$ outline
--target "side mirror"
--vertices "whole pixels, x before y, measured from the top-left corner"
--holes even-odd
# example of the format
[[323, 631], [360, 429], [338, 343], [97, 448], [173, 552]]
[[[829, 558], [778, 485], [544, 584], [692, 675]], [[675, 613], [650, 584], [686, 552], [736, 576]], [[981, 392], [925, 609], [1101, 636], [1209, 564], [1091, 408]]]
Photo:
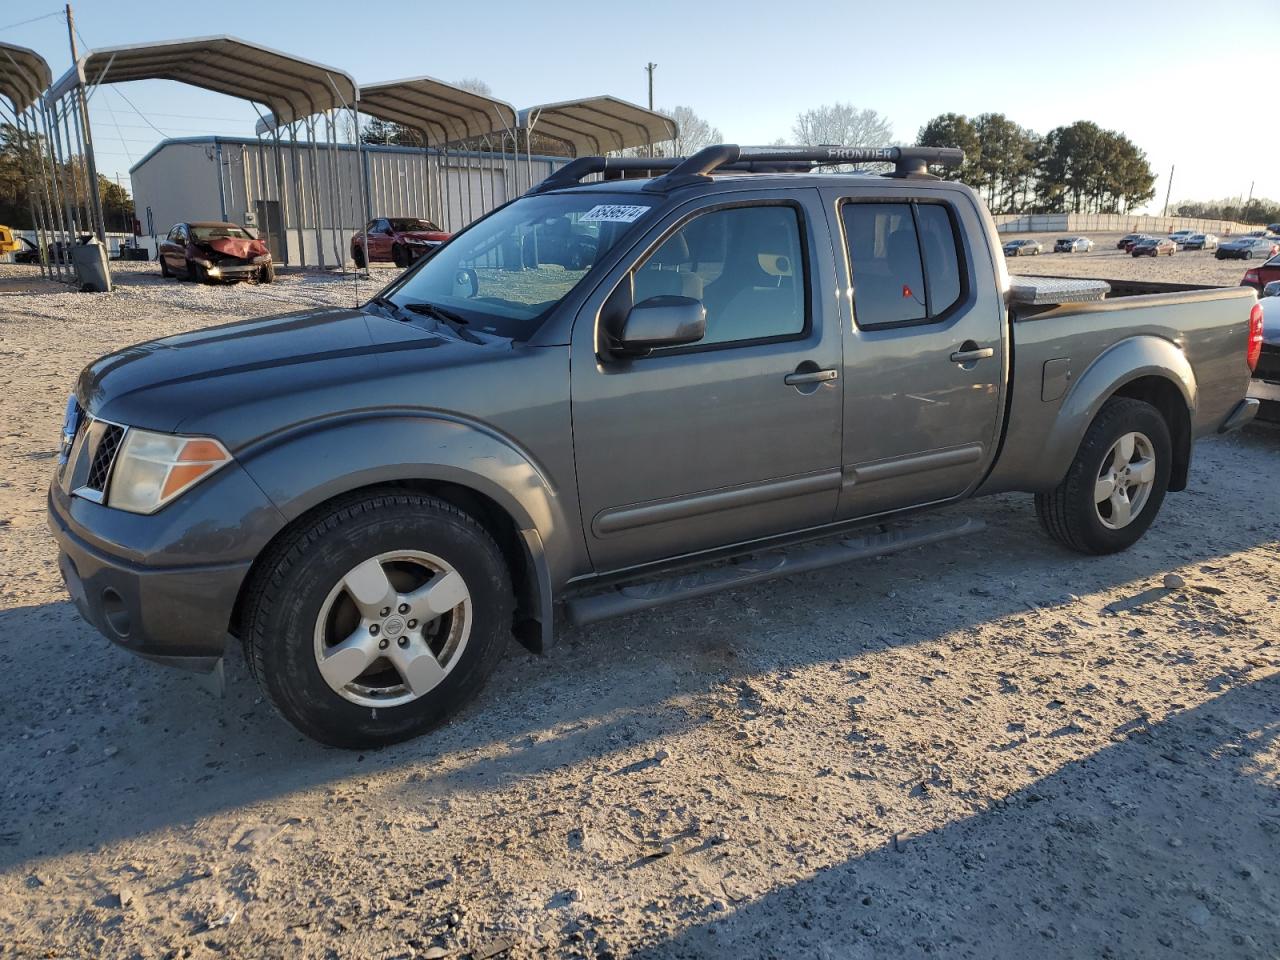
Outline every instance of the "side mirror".
[[687, 345], [701, 340], [706, 334], [706, 310], [701, 301], [683, 296], [662, 295], [649, 298], [633, 306], [627, 314], [617, 339], [623, 355], [642, 355], [655, 348]]

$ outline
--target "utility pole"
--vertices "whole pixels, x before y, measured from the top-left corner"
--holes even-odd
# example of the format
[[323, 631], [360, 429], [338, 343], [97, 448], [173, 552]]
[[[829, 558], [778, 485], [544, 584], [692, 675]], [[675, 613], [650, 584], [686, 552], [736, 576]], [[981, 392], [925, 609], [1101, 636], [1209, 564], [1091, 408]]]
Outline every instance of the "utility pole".
[[[80, 121], [83, 131], [86, 156], [82, 158], [86, 166], [86, 173], [89, 180], [89, 194], [92, 207], [91, 215], [95, 230], [101, 243], [106, 244], [105, 229], [91, 129], [88, 116], [87, 105], [83, 83], [78, 81], [72, 95], [76, 98], [79, 110]], [[65, 9], [72, 65], [72, 69], [78, 69], [78, 55], [74, 24], [74, 17], [71, 4], [67, 2]]]
[[1171, 165], [1165, 203], [1162, 216], [1168, 217], [1168, 207], [1170, 201], [1175, 165]]
[[[654, 109], [654, 82], [653, 77], [657, 64], [652, 62], [648, 62], [645, 68], [648, 75], [648, 106], [651, 111]], [[651, 143], [648, 149], [649, 157], [654, 156], [654, 149]]]

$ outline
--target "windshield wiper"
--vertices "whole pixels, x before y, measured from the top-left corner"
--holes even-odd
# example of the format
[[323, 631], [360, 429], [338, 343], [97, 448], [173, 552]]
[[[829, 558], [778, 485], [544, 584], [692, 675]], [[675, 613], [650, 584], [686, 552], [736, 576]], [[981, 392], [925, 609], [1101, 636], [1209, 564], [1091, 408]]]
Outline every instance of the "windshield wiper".
[[466, 329], [468, 321], [460, 315], [451, 311], [426, 301], [403, 303], [402, 308], [411, 312], [431, 317], [439, 322], [443, 322], [461, 337], [469, 342], [484, 344], [484, 341]]

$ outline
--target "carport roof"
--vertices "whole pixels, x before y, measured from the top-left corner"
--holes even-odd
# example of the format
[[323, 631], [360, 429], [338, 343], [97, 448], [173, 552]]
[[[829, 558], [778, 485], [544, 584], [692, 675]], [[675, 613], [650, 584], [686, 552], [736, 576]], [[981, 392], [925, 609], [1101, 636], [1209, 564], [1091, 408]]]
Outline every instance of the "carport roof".
[[358, 92], [354, 80], [346, 72], [228, 36], [216, 36], [97, 49], [86, 54], [50, 89], [49, 98], [54, 101], [75, 86], [163, 78], [262, 104], [285, 124], [331, 108], [352, 107]]
[[48, 64], [37, 52], [24, 47], [0, 42], [0, 95], [9, 100], [15, 113], [20, 114], [38, 100], [42, 92], [51, 82], [51, 72]]
[[602, 154], [606, 152], [647, 145], [676, 138], [678, 131], [677, 123], [671, 117], [611, 96], [599, 96], [530, 107], [519, 112], [519, 125], [532, 132], [553, 138], [571, 147], [576, 155]]
[[361, 112], [423, 132], [429, 142], [444, 144], [516, 129], [516, 110], [508, 103], [428, 77], [413, 78], [360, 86], [360, 106]]

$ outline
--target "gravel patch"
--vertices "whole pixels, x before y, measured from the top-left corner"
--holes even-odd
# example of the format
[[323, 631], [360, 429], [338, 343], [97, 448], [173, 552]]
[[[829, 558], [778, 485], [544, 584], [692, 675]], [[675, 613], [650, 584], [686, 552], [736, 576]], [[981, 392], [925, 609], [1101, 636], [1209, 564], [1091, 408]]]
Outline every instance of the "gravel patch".
[[[71, 293], [0, 270], [0, 712], [0, 956], [404, 958], [451, 957], [1262, 957], [1280, 952], [1280, 669], [1278, 431], [1261, 427], [1199, 445], [1188, 491], [1170, 496], [1150, 534], [1127, 554], [1095, 559], [1065, 553], [1039, 533], [1029, 496], [1002, 496], [952, 508], [988, 522], [983, 537], [769, 583], [586, 629], [564, 629], [549, 656], [531, 657], [515, 645], [479, 699], [435, 735], [365, 755], [327, 749], [298, 737], [259, 695], [235, 648], [228, 655], [226, 697], [212, 697], [195, 677], [149, 664], [116, 649], [82, 622], [60, 588], [43, 498], [66, 394], [78, 369], [101, 353], [143, 339], [271, 311], [355, 302], [351, 279], [292, 273], [271, 286], [204, 287], [158, 280], [153, 267], [122, 270], [113, 296]], [[1194, 261], [1197, 254], [1134, 264], [1134, 270]], [[1101, 252], [1071, 263], [1112, 262]], [[1038, 268], [1067, 257], [1022, 261]]]

